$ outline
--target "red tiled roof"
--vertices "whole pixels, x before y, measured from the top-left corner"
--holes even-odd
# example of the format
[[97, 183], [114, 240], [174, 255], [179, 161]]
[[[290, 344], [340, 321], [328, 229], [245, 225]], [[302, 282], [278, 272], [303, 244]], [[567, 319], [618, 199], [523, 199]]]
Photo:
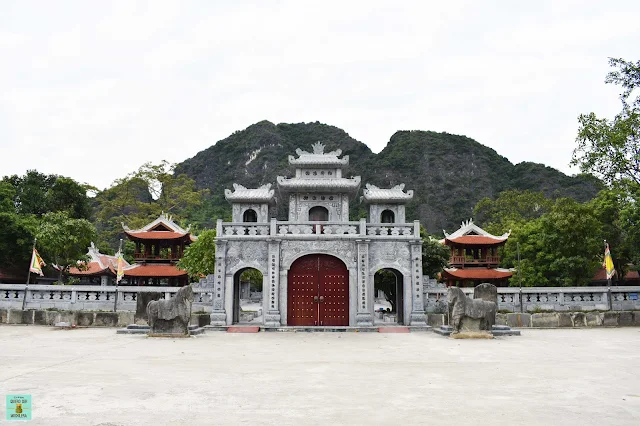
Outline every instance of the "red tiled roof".
[[502, 238], [498, 239], [490, 237], [479, 235], [464, 235], [459, 237], [453, 238], [445, 238], [445, 243], [450, 242], [457, 244], [462, 244], [485, 245], [492, 245], [503, 244], [506, 242], [506, 238], [502, 239]]
[[124, 275], [132, 277], [169, 277], [186, 276], [188, 272], [178, 269], [175, 265], [157, 264], [138, 264], [140, 265], [124, 270]]
[[100, 275], [104, 274], [111, 273], [110, 267], [104, 268], [101, 267], [98, 262], [91, 262], [87, 264], [87, 269], [81, 270], [76, 267], [72, 267], [68, 270], [70, 275]]
[[179, 239], [185, 237], [189, 233], [184, 233], [168, 231], [143, 231], [141, 232], [125, 231], [127, 235], [133, 238], [142, 239], [160, 240], [161, 239]]
[[468, 268], [466, 269], [459, 269], [455, 270], [447, 269], [444, 270], [445, 275], [449, 275], [455, 278], [462, 279], [503, 279], [508, 278], [512, 276], [512, 272], [506, 271], [498, 271], [494, 269], [478, 268]]
[[[606, 270], [603, 268], [599, 269], [598, 269], [592, 278], [592, 281], [603, 281], [607, 280], [606, 275]], [[640, 276], [638, 272], [639, 271], [628, 271], [623, 279], [628, 280], [640, 280]]]

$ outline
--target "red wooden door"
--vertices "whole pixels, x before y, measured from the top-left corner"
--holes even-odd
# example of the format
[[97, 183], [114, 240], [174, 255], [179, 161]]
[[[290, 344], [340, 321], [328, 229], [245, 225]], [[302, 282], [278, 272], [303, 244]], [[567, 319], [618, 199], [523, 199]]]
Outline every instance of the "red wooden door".
[[349, 322], [348, 293], [348, 272], [346, 266], [337, 258], [327, 255], [308, 255], [297, 260], [290, 269], [288, 277], [288, 295], [287, 324], [291, 326], [347, 326]]

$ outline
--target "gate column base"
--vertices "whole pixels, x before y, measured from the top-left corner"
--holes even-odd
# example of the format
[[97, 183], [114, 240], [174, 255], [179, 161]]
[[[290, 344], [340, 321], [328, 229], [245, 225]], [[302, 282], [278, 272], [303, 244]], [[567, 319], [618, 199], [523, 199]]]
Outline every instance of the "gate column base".
[[366, 312], [362, 313], [356, 313], [356, 325], [359, 326], [373, 326], [373, 317], [371, 313], [367, 313]]
[[267, 311], [269, 312], [265, 315], [264, 324], [266, 326], [276, 326], [278, 327], [282, 325], [281, 322], [281, 316], [279, 311]]
[[222, 312], [218, 311], [219, 312], [215, 312], [211, 313], [210, 318], [210, 324], [214, 326], [225, 326], [226, 324], [226, 314], [223, 310]]
[[425, 326], [427, 325], [425, 312], [423, 311], [413, 311], [410, 316], [410, 325], [413, 326]]

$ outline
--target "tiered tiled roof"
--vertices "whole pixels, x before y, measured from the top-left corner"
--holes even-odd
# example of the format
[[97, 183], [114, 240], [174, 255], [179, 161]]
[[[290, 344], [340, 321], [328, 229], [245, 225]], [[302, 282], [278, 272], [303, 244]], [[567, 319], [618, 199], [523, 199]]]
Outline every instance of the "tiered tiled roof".
[[[289, 156], [289, 163], [297, 168], [296, 177], [288, 178], [281, 176], [276, 177], [279, 189], [285, 192], [292, 191], [304, 191], [351, 192], [356, 192], [359, 188], [361, 180], [359, 176], [348, 178], [341, 177], [341, 170], [348, 165], [349, 161], [348, 155], [342, 158], [337, 158], [342, 152], [340, 149], [326, 153], [324, 151], [325, 145], [319, 142], [312, 145], [313, 149], [313, 154], [299, 149], [295, 150], [299, 157]], [[310, 171], [308, 170], [300, 171], [308, 168], [333, 168], [330, 170]]]
[[138, 264], [134, 264], [124, 269], [124, 273], [125, 277], [147, 277], [162, 278], [186, 276], [188, 272], [178, 269], [174, 264], [156, 264], [149, 263], [145, 264], [142, 263]]
[[451, 234], [444, 231], [445, 238], [439, 241], [443, 244], [448, 245], [447, 243], [470, 245], [500, 245], [505, 243], [509, 236], [511, 231], [506, 233], [501, 236], [495, 236], [485, 231], [473, 223], [471, 218], [468, 222], [463, 222], [461, 226], [458, 230]]
[[343, 152], [339, 149], [324, 154], [325, 145], [319, 142], [312, 145], [313, 149], [313, 153], [310, 153], [299, 148], [295, 150], [299, 158], [290, 155], [288, 158], [290, 164], [300, 168], [332, 166], [340, 168], [347, 166], [349, 163], [349, 156], [345, 156], [342, 158], [338, 158]]
[[342, 192], [350, 192], [357, 191], [359, 188], [361, 180], [360, 176], [349, 178], [286, 178], [278, 175], [277, 180], [279, 188], [283, 190], [298, 191], [302, 190], [315, 191], [329, 191], [338, 190]]
[[383, 189], [371, 184], [366, 184], [364, 190], [362, 199], [368, 203], [405, 203], [409, 201], [413, 198], [413, 190], [404, 191], [405, 184], [397, 185], [388, 189]]
[[253, 202], [258, 203], [271, 203], [274, 199], [274, 190], [270, 188], [272, 187], [271, 183], [266, 184], [256, 188], [249, 189], [241, 185], [234, 183], [233, 185], [235, 192], [225, 188], [225, 198], [231, 202], [245, 202], [249, 203]]
[[189, 228], [185, 229], [182, 228], [172, 220], [172, 217], [163, 212], [157, 219], [144, 227], [136, 230], [131, 230], [123, 223], [122, 225], [125, 231], [125, 233], [133, 239], [152, 239], [156, 240], [161, 239], [179, 239], [187, 237], [193, 241], [196, 238], [190, 235]]
[[[92, 241], [90, 248], [89, 246], [87, 256], [91, 257], [84, 268], [80, 269], [76, 267], [72, 267], [68, 270], [70, 275], [79, 276], [102, 275], [108, 274], [115, 276], [117, 269], [117, 256], [113, 256], [100, 253]], [[130, 265], [125, 261], [125, 267]]]
[[509, 269], [495, 268], [496, 269], [478, 268], [459, 269], [455, 268], [444, 268], [444, 276], [449, 275], [454, 278], [459, 279], [505, 279], [510, 277], [514, 274]]

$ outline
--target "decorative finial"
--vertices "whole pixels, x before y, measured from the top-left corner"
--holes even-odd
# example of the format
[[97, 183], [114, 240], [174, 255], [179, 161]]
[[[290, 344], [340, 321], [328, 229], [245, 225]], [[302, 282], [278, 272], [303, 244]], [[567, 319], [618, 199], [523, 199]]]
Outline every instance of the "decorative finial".
[[315, 154], [324, 154], [324, 151], [325, 145], [318, 141], [314, 144], [312, 146], [314, 153]]

